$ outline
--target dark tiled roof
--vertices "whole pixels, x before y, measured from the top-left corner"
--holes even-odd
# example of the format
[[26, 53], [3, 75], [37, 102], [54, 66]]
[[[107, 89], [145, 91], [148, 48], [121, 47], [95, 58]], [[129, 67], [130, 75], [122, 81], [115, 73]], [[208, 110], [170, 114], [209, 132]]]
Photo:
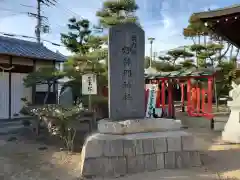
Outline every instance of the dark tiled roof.
[[0, 36], [0, 54], [5, 54], [9, 55], [26, 57], [39, 59], [46, 60], [53, 60], [61, 62], [65, 61], [67, 59], [64, 56], [54, 52], [48, 49], [44, 46], [35, 42], [27, 41], [14, 38], [4, 37], [6, 36]]

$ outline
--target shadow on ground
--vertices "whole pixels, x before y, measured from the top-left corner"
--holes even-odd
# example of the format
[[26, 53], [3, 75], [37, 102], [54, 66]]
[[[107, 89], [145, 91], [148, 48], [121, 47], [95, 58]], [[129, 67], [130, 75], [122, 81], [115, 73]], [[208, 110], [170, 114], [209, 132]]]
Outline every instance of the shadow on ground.
[[[37, 137], [30, 129], [31, 128], [24, 127], [19, 129], [18, 128], [17, 132], [14, 132], [15, 135], [26, 141], [36, 142], [37, 143], [42, 145], [56, 147], [54, 148], [59, 149], [63, 150], [66, 149], [63, 140], [56, 136], [52, 136], [46, 129], [41, 129], [40, 133]], [[81, 152], [83, 144], [85, 139], [88, 134], [89, 133], [85, 132], [78, 131], [76, 134], [75, 138], [74, 149], [74, 153], [78, 153]]]
[[[191, 133], [195, 136], [196, 144], [199, 150], [202, 150], [202, 158], [201, 158], [205, 168], [209, 171], [219, 174], [223, 178], [229, 177], [236, 178], [240, 178], [240, 145], [236, 144], [230, 144], [224, 143], [221, 139], [221, 131], [215, 131], [210, 129], [210, 122], [208, 119], [201, 117], [190, 117], [183, 114], [178, 115], [178, 119], [181, 119], [183, 124], [189, 128], [185, 130]], [[217, 120], [223, 120], [227, 121], [229, 115], [218, 115], [214, 118]]]
[[73, 180], [78, 179], [80, 175], [79, 166], [81, 160], [80, 157], [80, 153], [73, 154], [69, 154], [66, 152], [60, 151], [60, 147], [62, 147], [61, 141], [55, 141], [52, 136], [51, 138], [46, 138], [46, 139], [42, 137], [36, 138], [30, 130], [26, 128], [19, 128], [19, 129], [0, 136], [0, 178], [12, 180], [14, 179], [23, 180], [29, 179], [46, 180]]
[[217, 150], [213, 150], [207, 151], [202, 154], [202, 160], [203, 164], [207, 169], [211, 171], [216, 172], [221, 175], [231, 177], [240, 178], [240, 151], [240, 147], [237, 149], [233, 149]]

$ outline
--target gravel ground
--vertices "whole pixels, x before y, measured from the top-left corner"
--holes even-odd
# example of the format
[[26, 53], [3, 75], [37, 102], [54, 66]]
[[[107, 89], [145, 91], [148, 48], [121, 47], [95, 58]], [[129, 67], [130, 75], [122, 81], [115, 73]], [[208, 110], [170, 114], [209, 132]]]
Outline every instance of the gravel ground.
[[[2, 127], [2, 129], [0, 124], [0, 180], [75, 180], [80, 179], [80, 153], [70, 154], [60, 151], [58, 147], [56, 147], [38, 142], [32, 137], [27, 138], [19, 135], [15, 128], [15, 133], [6, 133], [6, 126]], [[200, 180], [221, 179], [224, 177], [231, 177], [240, 178], [240, 145], [227, 145], [222, 143], [219, 139], [220, 133], [216, 133], [205, 129], [190, 129], [186, 130], [195, 134], [198, 146], [203, 150], [203, 160], [204, 166], [200, 168], [196, 168], [181, 170], [162, 170], [154, 172], [147, 172], [124, 177], [118, 178], [118, 180], [158, 180], [162, 179], [193, 180], [191, 179]]]
[[48, 144], [41, 141], [37, 141], [33, 134], [27, 129], [22, 127], [21, 122], [1, 122], [0, 125], [0, 180], [72, 180], [79, 179], [80, 172], [78, 168], [80, 163], [80, 153], [73, 154], [69, 154], [60, 150], [59, 146], [52, 146]]
[[59, 151], [55, 148], [51, 147], [46, 147], [39, 144], [29, 143], [31, 142], [25, 142], [21, 140], [13, 140], [10, 142], [7, 141], [14, 138], [5, 136], [4, 138], [2, 137], [0, 141], [0, 179], [9, 180], [56, 180], [73, 180], [78, 179], [79, 173], [80, 172], [78, 169], [80, 161], [80, 154], [69, 155], [68, 153]]

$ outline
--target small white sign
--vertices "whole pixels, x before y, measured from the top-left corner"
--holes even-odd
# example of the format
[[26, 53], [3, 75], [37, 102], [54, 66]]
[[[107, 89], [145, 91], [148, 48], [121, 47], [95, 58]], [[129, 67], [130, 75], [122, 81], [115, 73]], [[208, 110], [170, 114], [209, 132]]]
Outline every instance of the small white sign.
[[96, 75], [94, 74], [84, 74], [82, 77], [82, 94], [85, 95], [92, 95], [97, 94], [97, 84]]

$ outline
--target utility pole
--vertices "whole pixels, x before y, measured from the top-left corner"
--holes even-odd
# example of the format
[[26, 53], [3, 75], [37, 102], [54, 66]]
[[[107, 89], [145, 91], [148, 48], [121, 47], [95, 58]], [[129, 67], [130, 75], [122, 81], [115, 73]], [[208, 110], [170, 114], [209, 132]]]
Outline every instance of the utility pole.
[[[43, 19], [48, 20], [48, 18], [42, 15], [41, 14], [42, 11], [41, 10], [42, 5], [49, 6], [47, 7], [51, 6], [55, 6], [57, 2], [56, 0], [36, 0], [37, 2], [37, 13], [34, 13], [28, 12], [28, 15], [31, 17], [33, 17], [37, 19], [37, 24], [35, 30], [35, 32], [38, 44], [39, 43], [41, 43], [41, 33], [49, 33], [49, 29], [50, 29], [49, 25], [45, 24], [47, 23], [43, 21]], [[25, 6], [27, 5], [22, 5]]]
[[148, 39], [150, 42], [150, 65], [149, 63], [150, 67], [152, 67], [153, 53], [152, 47], [153, 43], [153, 41], [156, 39], [152, 37], [149, 37]]
[[42, 23], [41, 10], [41, 0], [37, 0], [37, 20], [36, 33], [35, 31], [36, 35], [38, 44], [39, 43], [41, 43], [41, 27]]

